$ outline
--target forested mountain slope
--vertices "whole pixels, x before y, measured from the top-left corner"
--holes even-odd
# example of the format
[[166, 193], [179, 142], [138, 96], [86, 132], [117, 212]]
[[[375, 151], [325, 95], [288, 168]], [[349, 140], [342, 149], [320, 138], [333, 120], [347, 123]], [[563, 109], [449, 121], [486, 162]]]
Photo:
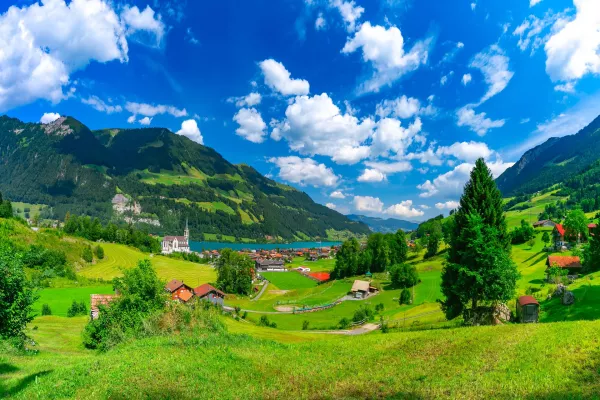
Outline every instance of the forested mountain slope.
[[305, 193], [266, 178], [250, 166], [231, 164], [215, 151], [162, 128], [132, 129], [106, 129], [93, 132], [74, 118], [61, 118], [48, 125], [26, 123], [2, 115], [0, 119], [0, 189], [10, 200], [47, 205], [47, 216], [62, 219], [66, 212], [91, 215], [105, 221], [119, 219], [146, 225], [150, 232], [158, 234], [180, 233], [188, 218], [192, 239], [215, 238], [217, 234], [231, 237], [261, 240], [268, 236], [288, 239], [328, 238], [338, 232], [365, 234], [370, 231], [365, 224], [351, 221], [341, 214], [316, 203]]
[[532, 193], [557, 183], [561, 183], [585, 170], [600, 158], [600, 116], [576, 134], [559, 138], [552, 138], [540, 145], [526, 152], [516, 164], [504, 172], [496, 181], [499, 188], [505, 196], [510, 196], [525, 193]]
[[371, 217], [360, 215], [351, 214], [346, 216], [351, 220], [362, 222], [368, 225], [370, 229], [374, 232], [389, 233], [393, 233], [401, 229], [405, 231], [410, 231], [415, 229], [418, 227], [419, 223], [403, 220], [392, 218], [385, 219], [381, 218]]

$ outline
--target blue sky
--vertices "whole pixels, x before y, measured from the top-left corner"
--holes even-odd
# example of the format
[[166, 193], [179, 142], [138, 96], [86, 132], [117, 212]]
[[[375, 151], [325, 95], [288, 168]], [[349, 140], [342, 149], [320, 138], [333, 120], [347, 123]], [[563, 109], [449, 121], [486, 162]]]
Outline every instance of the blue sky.
[[24, 0], [0, 4], [0, 112], [31, 122], [47, 122], [60, 115], [72, 115], [93, 129], [111, 127], [165, 127], [215, 149], [231, 162], [250, 164], [264, 174], [308, 192], [315, 200], [341, 212], [420, 220], [454, 209], [475, 158], [484, 157], [496, 176], [519, 159], [523, 152], [551, 137], [576, 133], [600, 113], [600, 3], [596, 0], [481, 0], [477, 1], [405, 0], [369, 1], [364, 0], [192, 1]]

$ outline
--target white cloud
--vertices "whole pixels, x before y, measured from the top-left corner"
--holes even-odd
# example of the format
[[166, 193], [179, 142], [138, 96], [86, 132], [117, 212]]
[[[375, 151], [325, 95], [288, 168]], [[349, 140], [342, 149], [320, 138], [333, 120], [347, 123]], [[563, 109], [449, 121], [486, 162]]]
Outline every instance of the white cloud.
[[173, 106], [163, 105], [153, 105], [144, 103], [128, 102], [125, 105], [125, 109], [130, 112], [134, 115], [140, 115], [148, 117], [153, 117], [157, 115], [168, 114], [178, 118], [181, 117], [186, 117], [188, 114], [185, 109], [179, 109]]
[[381, 172], [388, 175], [397, 173], [402, 172], [406, 172], [412, 170], [412, 165], [407, 161], [402, 161], [392, 162], [388, 163], [384, 162], [366, 161], [365, 164], [366, 166]]
[[472, 10], [474, 11], [476, 8], [477, 4], [474, 2], [473, 1], [470, 5]]
[[190, 43], [194, 45], [199, 45], [200, 43], [200, 42], [195, 36], [191, 28], [192, 27], [188, 27], [186, 31], [185, 39]]
[[256, 92], [252, 92], [247, 95], [240, 97], [232, 97], [226, 100], [231, 103], [235, 103], [237, 107], [252, 107], [260, 104], [262, 100], [261, 94]]
[[430, 207], [426, 205], [423, 204], [419, 206], [421, 209], [426, 210], [430, 209]]
[[420, 109], [420, 100], [404, 95], [394, 100], [385, 100], [377, 106], [376, 114], [383, 118], [392, 115], [405, 119], [410, 118], [418, 113]]
[[574, 93], [575, 91], [575, 83], [573, 82], [565, 82], [567, 83], [556, 85], [554, 88], [555, 91], [558, 91], [568, 93]]
[[437, 209], [444, 210], [452, 210], [457, 209], [460, 205], [460, 203], [456, 201], [448, 201], [443, 203], [439, 202], [435, 204], [435, 206]]
[[[435, 196], [442, 197], [456, 197], [462, 194], [464, 186], [469, 179], [470, 173], [475, 164], [463, 163], [457, 166], [452, 170], [438, 176], [433, 181], [428, 180], [416, 187], [423, 192], [419, 196], [423, 198], [427, 198]], [[496, 178], [504, 172], [508, 168], [515, 164], [513, 163], [505, 163], [499, 159], [492, 162], [487, 162], [487, 165], [490, 169], [494, 178]]]
[[131, 124], [135, 123], [136, 119], [136, 116], [134, 115], [130, 115], [132, 116], [128, 117], [127, 122]]
[[274, 140], [285, 139], [292, 150], [307, 155], [322, 155], [331, 157], [334, 161], [340, 164], [353, 164], [369, 156], [369, 148], [361, 144], [371, 137], [375, 123], [369, 118], [361, 120], [349, 114], [343, 114], [326, 93], [314, 96], [299, 96], [294, 99], [293, 103], [288, 106], [285, 113], [286, 119], [274, 126], [271, 136]]
[[406, 128], [402, 128], [400, 120], [390, 118], [386, 118], [379, 120], [372, 140], [371, 149], [371, 155], [389, 156], [391, 152], [398, 155], [404, 155], [407, 149], [416, 141], [422, 142], [422, 138], [418, 135], [422, 128], [422, 121], [417, 117], [413, 123]]
[[423, 216], [424, 212], [418, 209], [414, 208], [412, 200], [406, 200], [394, 205], [389, 207], [385, 210], [385, 214], [392, 215], [398, 217], [410, 218]]
[[450, 146], [444, 147], [445, 146], [440, 147], [436, 150], [436, 154], [440, 156], [452, 156], [462, 161], [473, 162], [479, 158], [487, 159], [495, 153], [484, 143], [471, 141], [469, 142], [456, 142]]
[[147, 126], [151, 124], [152, 120], [153, 119], [149, 117], [145, 117], [137, 121], [142, 125]]
[[160, 15], [156, 15], [153, 9], [148, 6], [141, 12], [137, 6], [125, 6], [121, 15], [121, 19], [125, 24], [127, 34], [132, 36], [136, 40], [146, 44], [149, 44], [151, 40], [155, 41], [155, 46], [159, 48], [165, 32], [165, 26], [161, 20]]
[[341, 191], [333, 191], [329, 196], [329, 197], [337, 199], [345, 199], [346, 197], [346, 195]]
[[464, 43], [462, 42], [457, 42], [457, 48], [461, 49], [464, 48]]
[[332, 169], [327, 167], [323, 164], [318, 164], [315, 160], [308, 158], [302, 158], [295, 156], [290, 156], [286, 157], [275, 157], [268, 160], [280, 169], [278, 176], [282, 179], [289, 182], [298, 184], [301, 186], [328, 187], [337, 186], [339, 177], [335, 174]]
[[264, 76], [265, 84], [274, 90], [284, 95], [305, 95], [309, 93], [310, 86], [307, 80], [299, 79], [292, 79], [289, 71], [285, 68], [283, 64], [272, 59], [268, 59], [258, 63]]
[[504, 90], [512, 78], [514, 74], [509, 68], [509, 59], [498, 45], [492, 45], [485, 51], [476, 54], [469, 67], [478, 69], [482, 72], [485, 81], [489, 86], [488, 90], [480, 101], [480, 104], [491, 98]]
[[379, 25], [373, 26], [368, 22], [364, 22], [352, 39], [349, 38], [341, 52], [349, 55], [361, 48], [363, 60], [372, 64], [375, 71], [372, 78], [361, 85], [360, 92], [377, 92], [382, 86], [389, 85], [402, 76], [419, 68], [419, 66], [427, 62], [430, 40], [416, 42], [407, 53], [404, 48], [404, 39], [399, 29], [395, 25], [388, 28]]
[[531, 55], [535, 54], [536, 50], [545, 44], [552, 35], [550, 28], [552, 26], [559, 20], [564, 19], [568, 12], [568, 10], [560, 13], [553, 13], [550, 9], [544, 16], [543, 18], [539, 18], [534, 15], [531, 15], [520, 24], [513, 32], [513, 36], [519, 36], [518, 46], [521, 51], [526, 51], [529, 47], [531, 50]]
[[536, 5], [542, 1], [543, 0], [530, 0], [530, 7], [532, 7]]
[[471, 82], [472, 78], [471, 74], [464, 74], [462, 78], [462, 84], [465, 86], [469, 83]]
[[443, 86], [447, 84], [450, 78], [454, 75], [454, 71], [450, 71], [449, 73], [441, 77], [440, 82], [441, 85]]
[[525, 124], [529, 122], [530, 122], [531, 119], [529, 118], [524, 118], [520, 120], [520, 124]]
[[458, 119], [457, 124], [459, 126], [466, 126], [479, 135], [479, 136], [483, 136], [491, 129], [503, 127], [505, 123], [505, 119], [497, 120], [493, 120], [486, 117], [486, 113], [484, 112], [477, 114], [470, 105], [460, 108], [457, 112]]
[[180, 130], [176, 132], [176, 134], [188, 137], [190, 139], [195, 142], [200, 144], [204, 144], [203, 137], [199, 128], [198, 127], [196, 120], [192, 119], [188, 119], [190, 120], [183, 121]]
[[53, 122], [59, 118], [60, 118], [60, 114], [56, 113], [44, 113], [41, 118], [40, 121], [40, 123], [44, 124], [48, 124], [52, 122]]
[[354, 1], [330, 0], [330, 6], [336, 8], [340, 13], [343, 19], [346, 24], [347, 31], [351, 32], [355, 31], [356, 22], [359, 20], [364, 11], [364, 8], [356, 5]]
[[331, 209], [334, 210], [338, 207], [334, 204], [332, 203], [328, 203], [327, 202], [326, 207]]
[[547, 57], [546, 64], [546, 71], [553, 81], [566, 81], [577, 80], [588, 74], [600, 74], [600, 3], [596, 0], [573, 0], [576, 10], [575, 19], [560, 17], [553, 27], [555, 33], [546, 41], [545, 49]]
[[382, 201], [378, 198], [369, 196], [355, 196], [353, 199], [353, 205], [356, 211], [367, 212], [373, 212], [378, 213], [382, 211], [384, 205]]
[[67, 5], [64, 0], [47, 0], [42, 3], [37, 2], [21, 8], [13, 5], [0, 18], [0, 112], [41, 99], [57, 103], [69, 96], [62, 91], [70, 84], [70, 75], [79, 70], [85, 69], [90, 62], [106, 63], [115, 60], [122, 62], [128, 62], [128, 48], [127, 37], [134, 31], [139, 33], [143, 26], [132, 26], [129, 19], [117, 15], [112, 3], [105, 0], [73, 0]]
[[114, 105], [108, 104], [97, 96], [92, 95], [86, 99], [81, 99], [82, 103], [89, 105], [98, 111], [103, 112], [109, 114], [115, 113], [122, 112], [123, 108], [119, 105]]
[[265, 139], [267, 126], [259, 112], [254, 108], [242, 108], [234, 115], [233, 120], [241, 126], [236, 129], [236, 134], [253, 143], [262, 143]]
[[316, 20], [315, 21], [315, 29], [317, 30], [321, 30], [325, 29], [326, 25], [326, 21], [323, 15], [323, 13], [319, 13], [319, 14]]
[[375, 169], [365, 169], [363, 172], [357, 179], [358, 182], [382, 182], [382, 181], [386, 180], [386, 175], [379, 171]]

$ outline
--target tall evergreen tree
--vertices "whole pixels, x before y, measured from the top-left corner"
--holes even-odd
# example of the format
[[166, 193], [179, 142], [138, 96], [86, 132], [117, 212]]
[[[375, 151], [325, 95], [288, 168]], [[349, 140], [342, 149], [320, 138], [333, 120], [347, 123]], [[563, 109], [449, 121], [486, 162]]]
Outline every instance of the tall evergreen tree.
[[338, 279], [356, 275], [358, 270], [360, 250], [360, 244], [356, 238], [351, 238], [343, 243], [340, 249], [336, 255], [336, 260], [333, 275], [334, 279]]
[[405, 232], [399, 229], [396, 233], [392, 234], [386, 234], [386, 238], [388, 242], [389, 252], [389, 262], [391, 265], [400, 264], [406, 261], [408, 252], [408, 245], [407, 245]]
[[470, 180], [466, 185], [460, 201], [460, 207], [454, 214], [454, 222], [450, 238], [448, 257], [442, 273], [442, 289], [445, 299], [442, 303], [442, 308], [448, 319], [455, 318], [464, 312], [470, 304], [472, 309], [476, 309], [480, 303], [490, 303], [509, 300], [513, 295], [518, 277], [516, 266], [510, 259], [510, 239], [504, 214], [502, 197], [493, 179], [491, 172], [482, 159], [478, 159], [470, 175]]

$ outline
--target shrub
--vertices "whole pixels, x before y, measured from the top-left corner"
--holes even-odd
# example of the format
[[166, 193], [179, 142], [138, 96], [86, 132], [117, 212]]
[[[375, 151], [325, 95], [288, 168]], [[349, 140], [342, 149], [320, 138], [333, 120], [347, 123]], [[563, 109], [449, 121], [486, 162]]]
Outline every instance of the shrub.
[[302, 330], [308, 330], [309, 326], [309, 321], [305, 320], [304, 319], [302, 326]]
[[406, 289], [403, 289], [401, 293], [399, 302], [401, 305], [404, 304], [412, 304], [412, 300], [410, 290]]
[[248, 312], [246, 311], [245, 310], [242, 316], [243, 319], [246, 319], [248, 315]]
[[74, 317], [80, 315], [86, 315], [87, 313], [87, 308], [86, 304], [82, 301], [83, 302], [78, 302], [74, 300], [73, 301], [70, 307], [67, 312], [67, 317]]
[[355, 311], [353, 318], [353, 322], [369, 321], [373, 318], [374, 314], [373, 310], [370, 307], [366, 305], [361, 305], [358, 310]]
[[85, 247], [82, 253], [82, 259], [86, 262], [91, 263], [93, 260], [93, 255], [91, 247], [87, 246], [88, 247]]
[[397, 287], [403, 288], [407, 288], [415, 286], [418, 282], [418, 274], [415, 267], [411, 265], [407, 264], [401, 264], [390, 267], [390, 276], [392, 284]]
[[377, 313], [379, 313], [383, 312], [384, 308], [385, 307], [383, 303], [380, 303], [375, 306], [375, 312]]
[[271, 324], [267, 316], [266, 315], [262, 315], [259, 320], [258, 325], [260, 326], [264, 326], [268, 327], [272, 325]]
[[339, 325], [340, 329], [346, 329], [350, 327], [351, 323], [352, 322], [348, 319], [344, 317], [339, 321]]
[[42, 307], [41, 315], [44, 316], [48, 315], [52, 315], [52, 312], [50, 306], [47, 304], [43, 304]]
[[380, 325], [381, 331], [383, 334], [388, 333], [389, 329], [389, 327], [388, 323], [384, 321], [383, 317], [384, 316], [380, 317]]
[[100, 260], [104, 259], [105, 253], [104, 255], [104, 251], [102, 247], [98, 245], [98, 246], [95, 247], [94, 252], [97, 258]]

